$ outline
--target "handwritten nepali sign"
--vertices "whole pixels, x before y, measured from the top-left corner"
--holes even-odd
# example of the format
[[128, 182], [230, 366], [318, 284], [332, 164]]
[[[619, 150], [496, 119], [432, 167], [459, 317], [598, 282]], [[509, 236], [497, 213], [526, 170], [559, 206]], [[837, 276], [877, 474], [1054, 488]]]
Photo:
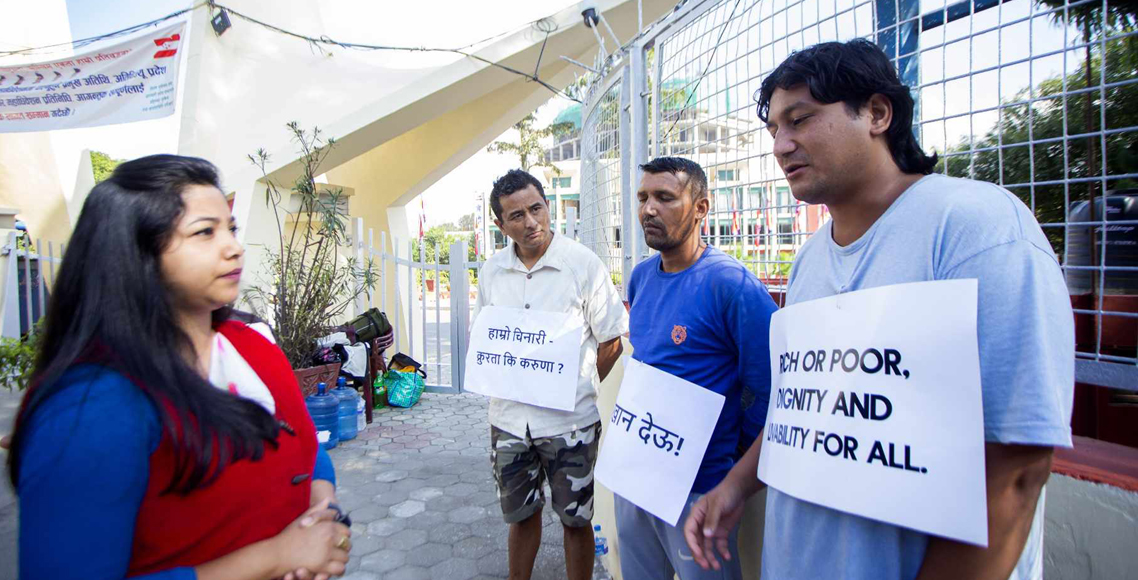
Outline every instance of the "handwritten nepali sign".
[[464, 389], [477, 393], [553, 409], [571, 411], [575, 408], [577, 387], [579, 382], [583, 326], [571, 314], [491, 306], [482, 307], [473, 325], [466, 359]]
[[758, 471], [758, 478], [785, 494], [837, 510], [976, 545], [987, 546], [983, 419], [977, 335], [977, 280], [954, 280], [894, 285], [833, 296], [789, 306], [774, 314], [769, 331], [773, 382]]
[[184, 43], [185, 22], [181, 22], [107, 48], [56, 61], [9, 66], [0, 66], [0, 133], [44, 131], [106, 125], [160, 118], [174, 113], [178, 79], [179, 53]]
[[595, 470], [596, 478], [612, 491], [671, 525], [676, 525], [685, 505], [724, 403], [724, 396], [630, 358], [626, 358], [624, 376], [613, 412], [607, 425], [605, 438]]

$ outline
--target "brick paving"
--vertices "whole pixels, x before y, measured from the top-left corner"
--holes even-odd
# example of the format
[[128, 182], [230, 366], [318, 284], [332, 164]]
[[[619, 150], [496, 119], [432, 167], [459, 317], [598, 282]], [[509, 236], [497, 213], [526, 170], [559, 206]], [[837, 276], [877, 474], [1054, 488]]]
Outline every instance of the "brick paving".
[[[507, 577], [507, 525], [503, 523], [489, 462], [488, 399], [473, 394], [447, 395], [427, 393], [413, 409], [388, 408], [376, 411], [374, 422], [354, 440], [344, 443], [329, 452], [337, 471], [339, 501], [353, 519], [353, 546], [346, 580], [407, 579], [463, 580]], [[543, 512], [544, 528], [533, 579], [565, 578], [561, 525], [548, 505]]]

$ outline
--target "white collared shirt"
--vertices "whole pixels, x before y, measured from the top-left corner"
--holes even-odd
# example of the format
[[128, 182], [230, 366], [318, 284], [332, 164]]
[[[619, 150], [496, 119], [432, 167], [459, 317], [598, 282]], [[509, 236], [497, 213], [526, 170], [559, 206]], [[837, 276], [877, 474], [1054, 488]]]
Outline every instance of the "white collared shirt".
[[478, 284], [479, 291], [474, 311], [475, 318], [484, 305], [567, 313], [577, 318], [583, 327], [579, 374], [575, 409], [571, 411], [555, 410], [492, 397], [489, 408], [489, 421], [493, 426], [519, 437], [525, 437], [528, 428], [531, 437], [548, 437], [584, 428], [600, 420], [596, 405], [597, 387], [600, 381], [597, 371], [597, 349], [599, 344], [619, 337], [628, 332], [628, 314], [605, 266], [595, 254], [579, 243], [556, 233], [542, 258], [529, 270], [517, 256], [513, 242], [490, 258], [481, 268]]

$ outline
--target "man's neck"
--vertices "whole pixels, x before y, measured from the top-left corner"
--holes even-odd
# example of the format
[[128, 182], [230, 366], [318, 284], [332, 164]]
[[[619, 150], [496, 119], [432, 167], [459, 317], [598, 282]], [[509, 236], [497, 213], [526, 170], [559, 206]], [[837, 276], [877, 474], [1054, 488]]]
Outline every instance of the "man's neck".
[[695, 264], [702, 254], [706, 246], [699, 237], [697, 233], [693, 233], [685, 242], [665, 252], [661, 252], [661, 266], [664, 272], [671, 273], [676, 273], [685, 270]]
[[554, 234], [549, 232], [545, 241], [540, 247], [528, 253], [522, 246], [516, 243], [514, 245], [516, 255], [527, 269], [532, 269], [536, 264], [544, 255], [550, 246], [553, 239]]
[[903, 173], [893, 165], [894, 170], [867, 181], [839, 203], [827, 205], [833, 221], [832, 235], [834, 242], [843, 247], [853, 243], [868, 231], [873, 225], [906, 190], [923, 177], [923, 175]]

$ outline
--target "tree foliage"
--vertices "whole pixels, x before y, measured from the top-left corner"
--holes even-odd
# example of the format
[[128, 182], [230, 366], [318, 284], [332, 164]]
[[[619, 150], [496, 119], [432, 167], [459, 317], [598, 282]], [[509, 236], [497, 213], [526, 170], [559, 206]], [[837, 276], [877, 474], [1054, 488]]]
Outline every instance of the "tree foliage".
[[477, 218], [476, 213], [472, 213], [461, 216], [458, 223], [458, 227], [459, 231], [474, 231], [477, 227]]
[[556, 123], [543, 128], [535, 128], [536, 118], [534, 114], [530, 113], [513, 126], [519, 135], [518, 142], [496, 141], [487, 146], [487, 152], [508, 154], [517, 156], [520, 168], [528, 173], [534, 167], [543, 167], [551, 169], [555, 174], [560, 174], [559, 169], [551, 162], [545, 159], [543, 141], [549, 137], [561, 135], [572, 131], [574, 125], [570, 122]]
[[90, 153], [94, 178], [95, 182], [98, 183], [108, 178], [123, 160], [114, 159], [104, 153], [97, 151], [91, 151]]
[[[261, 170], [267, 185], [266, 204], [274, 209], [278, 234], [277, 248], [267, 248], [263, 262], [266, 266], [259, 284], [246, 291], [245, 296], [254, 313], [274, 323], [279, 345], [295, 370], [310, 366], [317, 350], [316, 339], [329, 334], [355, 298], [375, 285], [379, 274], [371, 259], [361, 265], [352, 257], [341, 256], [339, 249], [347, 244], [347, 219], [340, 189], [320, 189], [315, 179], [323, 172], [319, 169], [335, 145], [334, 138], [324, 138], [317, 127], [307, 132], [294, 122], [287, 125], [301, 156], [301, 173], [287, 194], [268, 178], [268, 155], [262, 148], [248, 158]], [[282, 213], [290, 216], [293, 227], [289, 230], [282, 221]]]
[[[1033, 208], [1040, 223], [1060, 223], [1066, 219], [1066, 209], [1075, 203], [1098, 195], [1098, 180], [1071, 183], [1065, 188], [1064, 180], [1103, 177], [1103, 160], [1098, 152], [1102, 143], [1097, 132], [1138, 127], [1138, 84], [1109, 85], [1138, 77], [1138, 37], [1128, 36], [1106, 42], [1106, 71], [1101, 53], [1092, 54], [1088, 75], [1082, 70], [1044, 80], [1035, 87], [1036, 102], [1027, 104], [1031, 94], [1026, 87], [1008, 103], [1017, 103], [1003, 108], [998, 123], [970, 145], [967, 139], [951, 148], [941, 159], [937, 169], [951, 176], [966, 177], [1002, 184]], [[1105, 138], [1105, 176], [1132, 174], [1138, 166], [1138, 130], [1110, 132]], [[1045, 228], [1056, 252], [1062, 256], [1063, 228]], [[1114, 179], [1107, 182], [1107, 189], [1114, 190], [1138, 186], [1133, 179]], [[1077, 93], [1087, 87], [1088, 77], [1094, 90], [1104, 80], [1108, 89]], [[1062, 138], [1090, 133], [1090, 137]]]

